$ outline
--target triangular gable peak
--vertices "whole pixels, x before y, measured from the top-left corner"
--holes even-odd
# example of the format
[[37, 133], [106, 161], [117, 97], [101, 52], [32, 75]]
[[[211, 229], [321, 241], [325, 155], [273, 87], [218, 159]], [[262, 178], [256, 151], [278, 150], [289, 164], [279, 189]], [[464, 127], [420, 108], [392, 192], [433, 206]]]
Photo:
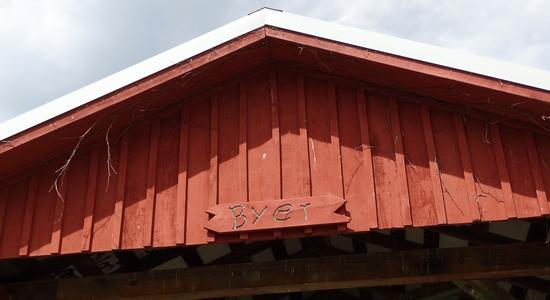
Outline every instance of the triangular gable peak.
[[[100, 251], [294, 237], [376, 229], [430, 226], [535, 217], [550, 214], [545, 191], [550, 185], [546, 164], [550, 150], [544, 116], [550, 115], [550, 94], [545, 90], [414, 59], [325, 38], [271, 24], [261, 26], [113, 91], [9, 138], [0, 150], [3, 165], [0, 173], [0, 217], [3, 221], [0, 257], [32, 256], [87, 251]], [[319, 207], [328, 207], [333, 217], [313, 222], [315, 215], [309, 215], [309, 223], [295, 220], [317, 212], [328, 213]], [[218, 205], [225, 205], [226, 220], [218, 222]], [[262, 11], [267, 20], [280, 12]], [[284, 14], [291, 26], [295, 16]]]

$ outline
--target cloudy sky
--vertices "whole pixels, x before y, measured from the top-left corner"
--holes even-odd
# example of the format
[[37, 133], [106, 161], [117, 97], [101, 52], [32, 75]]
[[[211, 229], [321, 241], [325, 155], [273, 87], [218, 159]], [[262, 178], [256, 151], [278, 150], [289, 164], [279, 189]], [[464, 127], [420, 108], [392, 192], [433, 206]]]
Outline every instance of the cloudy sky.
[[311, 1], [290, 0], [272, 1], [223, 1], [203, 0], [199, 1], [123, 0], [0, 0], [0, 123], [155, 55], [244, 16], [264, 6], [281, 9], [286, 12], [315, 18], [381, 33], [542, 69], [550, 70], [550, 0], [452, 0], [448, 1], [430, 0], [406, 1], [373, 0]]

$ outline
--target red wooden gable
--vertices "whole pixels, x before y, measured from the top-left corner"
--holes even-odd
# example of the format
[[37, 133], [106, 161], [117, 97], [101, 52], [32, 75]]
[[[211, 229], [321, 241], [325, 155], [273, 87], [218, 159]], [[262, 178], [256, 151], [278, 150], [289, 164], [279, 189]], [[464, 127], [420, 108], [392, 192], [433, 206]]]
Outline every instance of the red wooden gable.
[[[547, 163], [550, 159], [549, 131], [542, 117], [550, 115], [549, 92], [338, 43], [265, 26], [235, 40], [204, 53], [19, 134], [0, 146], [0, 258], [199, 244], [296, 237], [378, 229], [461, 224], [543, 216], [550, 214], [546, 192], [550, 185]], [[341, 214], [349, 217], [349, 223], [261, 230], [246, 232], [214, 232], [205, 227], [212, 215], [206, 212], [217, 205], [298, 198], [316, 200], [328, 195], [346, 200]]]

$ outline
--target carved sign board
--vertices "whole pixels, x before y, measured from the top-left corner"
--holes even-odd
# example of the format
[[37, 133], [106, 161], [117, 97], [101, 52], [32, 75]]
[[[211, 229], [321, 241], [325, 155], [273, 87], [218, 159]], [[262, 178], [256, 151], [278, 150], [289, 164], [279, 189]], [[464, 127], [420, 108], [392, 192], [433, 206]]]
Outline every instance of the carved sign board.
[[206, 211], [213, 216], [206, 224], [205, 228], [218, 233], [227, 233], [287, 228], [308, 227], [322, 225], [341, 224], [350, 222], [350, 217], [334, 212], [340, 208], [347, 201], [337, 196], [327, 195], [326, 196], [308, 197], [277, 200], [259, 201], [244, 203], [233, 203], [216, 205]]

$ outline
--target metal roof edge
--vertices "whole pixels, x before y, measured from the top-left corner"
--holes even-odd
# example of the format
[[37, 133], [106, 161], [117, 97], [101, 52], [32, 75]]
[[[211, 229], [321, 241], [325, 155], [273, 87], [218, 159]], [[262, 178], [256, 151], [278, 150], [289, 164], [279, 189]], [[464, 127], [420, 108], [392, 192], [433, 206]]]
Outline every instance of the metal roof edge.
[[23, 131], [83, 105], [121, 88], [192, 57], [247, 33], [265, 25], [264, 18], [265, 8], [253, 14], [248, 15], [166, 51], [102, 79], [15, 117], [0, 124], [0, 142]]
[[332, 23], [264, 8], [153, 57], [36, 108], [4, 122], [0, 124], [0, 141], [92, 101], [96, 99], [205, 51], [263, 26], [271, 26], [373, 50], [442, 66], [450, 69], [460, 70], [541, 89], [550, 91], [550, 72], [435, 46]]
[[351, 27], [287, 13], [282, 14], [270, 11], [266, 11], [266, 25], [272, 26], [322, 38], [390, 54], [433, 64], [456, 70], [460, 70], [532, 87], [550, 91], [550, 71], [543, 70], [503, 61], [450, 49], [377, 33]]

